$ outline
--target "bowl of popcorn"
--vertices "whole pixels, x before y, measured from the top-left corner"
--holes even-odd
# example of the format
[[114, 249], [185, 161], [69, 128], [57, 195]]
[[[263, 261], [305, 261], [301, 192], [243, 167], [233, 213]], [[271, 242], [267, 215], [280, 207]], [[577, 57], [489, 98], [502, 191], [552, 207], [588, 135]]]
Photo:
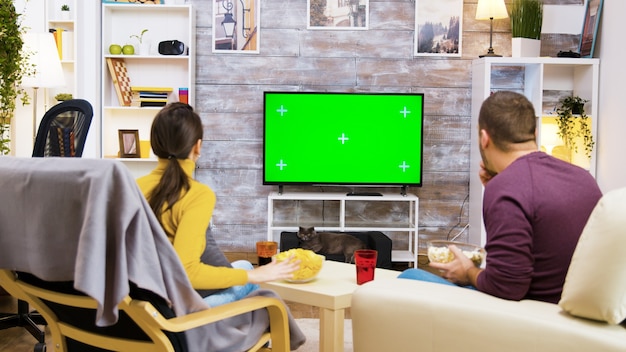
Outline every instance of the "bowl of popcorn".
[[428, 252], [428, 257], [431, 262], [440, 263], [446, 263], [451, 262], [454, 258], [454, 254], [450, 251], [449, 246], [454, 245], [462, 251], [464, 255], [471, 259], [474, 264], [479, 268], [482, 264], [487, 254], [484, 248], [479, 246], [463, 242], [440, 240], [431, 240], [427, 242]]
[[300, 248], [295, 248], [276, 254], [274, 257], [277, 262], [286, 260], [291, 257], [293, 257], [292, 261], [300, 260], [300, 268], [293, 273], [292, 279], [288, 279], [285, 281], [292, 283], [303, 283], [311, 281], [316, 278], [323, 265], [325, 260], [325, 256], [317, 254], [313, 251]]

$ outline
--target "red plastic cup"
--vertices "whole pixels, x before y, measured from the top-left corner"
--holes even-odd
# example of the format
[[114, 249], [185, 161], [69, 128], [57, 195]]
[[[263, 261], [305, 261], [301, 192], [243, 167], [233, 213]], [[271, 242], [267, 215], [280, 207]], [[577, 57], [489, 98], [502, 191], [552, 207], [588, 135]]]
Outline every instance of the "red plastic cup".
[[376, 266], [377, 258], [377, 250], [362, 249], [364, 250], [355, 250], [354, 255], [356, 266], [357, 286], [362, 284], [373, 280]]

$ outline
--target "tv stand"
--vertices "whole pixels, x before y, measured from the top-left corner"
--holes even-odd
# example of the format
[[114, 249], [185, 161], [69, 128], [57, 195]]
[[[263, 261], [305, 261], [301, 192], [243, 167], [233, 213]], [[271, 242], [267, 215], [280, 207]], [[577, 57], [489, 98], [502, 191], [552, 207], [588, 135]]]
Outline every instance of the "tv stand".
[[[299, 226], [309, 227], [313, 225], [318, 231], [345, 232], [378, 231], [386, 233], [393, 240], [399, 240], [399, 236], [406, 234], [406, 248], [392, 250], [392, 262], [405, 262], [412, 263], [413, 267], [417, 268], [418, 249], [418, 214], [419, 198], [413, 194], [384, 193], [374, 196], [351, 193], [301, 192], [288, 192], [284, 193], [272, 192], [268, 195], [268, 226], [267, 240], [280, 242], [280, 231], [298, 232]], [[397, 203], [387, 207], [385, 203]]]
[[350, 196], [369, 196], [367, 197], [376, 196], [382, 196], [382, 194], [378, 192], [350, 192], [345, 195]]

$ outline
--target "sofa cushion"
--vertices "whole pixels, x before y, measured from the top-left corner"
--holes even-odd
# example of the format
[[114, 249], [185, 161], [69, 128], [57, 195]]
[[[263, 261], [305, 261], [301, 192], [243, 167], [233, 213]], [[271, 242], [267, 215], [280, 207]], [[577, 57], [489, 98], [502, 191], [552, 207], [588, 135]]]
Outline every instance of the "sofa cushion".
[[572, 315], [607, 322], [611, 324], [618, 324], [626, 318], [626, 187], [606, 193], [594, 209], [585, 227], [575, 250], [566, 278], [559, 306]]

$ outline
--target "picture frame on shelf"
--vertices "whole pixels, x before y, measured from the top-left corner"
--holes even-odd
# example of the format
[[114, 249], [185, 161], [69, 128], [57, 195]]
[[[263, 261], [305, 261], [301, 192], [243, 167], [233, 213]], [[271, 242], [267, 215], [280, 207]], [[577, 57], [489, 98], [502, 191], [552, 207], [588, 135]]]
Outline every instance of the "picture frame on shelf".
[[368, 30], [369, 24], [369, 0], [341, 0], [335, 1], [307, 0], [307, 29], [336, 30]]
[[582, 58], [592, 58], [594, 53], [597, 32], [600, 20], [602, 6], [603, 4], [603, 0], [587, 0], [587, 5], [579, 47], [579, 52]]
[[213, 0], [213, 24], [212, 49], [213, 53], [246, 54], [258, 54], [260, 51], [260, 0]]
[[431, 56], [460, 57], [462, 53], [462, 32], [463, 0], [415, 0], [415, 27], [414, 50], [414, 56]]
[[120, 129], [118, 130], [119, 144], [119, 150], [120, 158], [141, 158], [139, 136], [139, 130]]

